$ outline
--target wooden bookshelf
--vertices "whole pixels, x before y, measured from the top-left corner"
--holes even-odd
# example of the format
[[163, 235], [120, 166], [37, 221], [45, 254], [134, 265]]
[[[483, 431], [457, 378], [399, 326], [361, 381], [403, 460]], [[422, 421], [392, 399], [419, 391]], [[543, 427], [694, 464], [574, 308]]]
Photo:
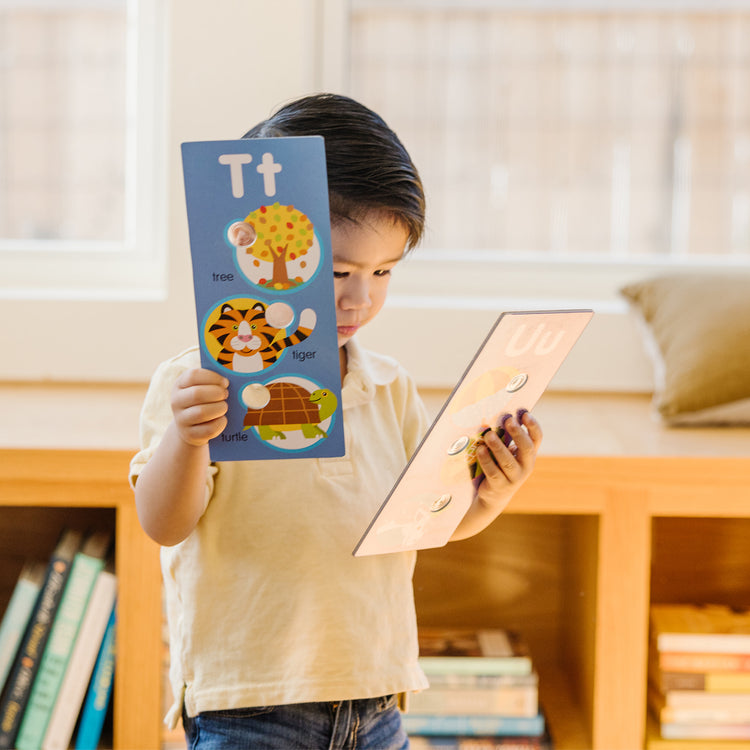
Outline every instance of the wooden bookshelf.
[[647, 399], [639, 396], [586, 396], [547, 394], [535, 412], [545, 428], [545, 441], [533, 476], [496, 523], [476, 538], [420, 553], [415, 576], [415, 593], [420, 624], [483, 625], [514, 628], [524, 633], [540, 672], [540, 696], [549, 718], [555, 747], [564, 750], [631, 750], [644, 747], [646, 722], [646, 679], [649, 605], [651, 601], [747, 603], [747, 582], [750, 570], [750, 428], [667, 430], [651, 420]]
[[159, 747], [161, 731], [161, 584], [157, 548], [140, 529], [127, 476], [130, 451], [0, 449], [0, 484], [2, 488], [0, 535], [2, 576], [0, 580], [0, 606], [4, 609], [22, 561], [29, 555], [47, 557], [62, 526], [73, 525], [83, 528], [112, 528], [115, 533], [115, 564], [118, 581], [118, 613], [117, 656], [113, 702], [114, 713], [113, 746], [116, 750], [152, 750]]
[[[646, 396], [546, 394], [535, 411], [546, 433], [534, 475], [491, 529], [472, 539], [421, 553], [414, 578], [419, 622], [424, 625], [484, 625], [516, 628], [524, 633], [540, 673], [540, 693], [558, 750], [633, 750], [645, 746], [647, 618], [650, 601], [716, 601], [731, 604], [745, 603], [750, 566], [750, 429], [666, 430], [651, 420]], [[0, 604], [4, 606], [23, 554], [36, 546], [49, 550], [60, 527], [72, 518], [111, 525], [116, 533], [117, 572], [120, 579], [120, 626], [114, 704], [114, 750], [155, 750], [161, 743], [161, 594], [157, 547], [140, 531], [127, 478], [127, 465], [134, 451], [142, 388], [95, 389], [85, 386], [60, 388], [55, 394], [24, 387], [0, 389], [0, 406], [6, 417], [0, 427], [0, 570]], [[437, 408], [446, 394], [427, 391], [428, 403]]]

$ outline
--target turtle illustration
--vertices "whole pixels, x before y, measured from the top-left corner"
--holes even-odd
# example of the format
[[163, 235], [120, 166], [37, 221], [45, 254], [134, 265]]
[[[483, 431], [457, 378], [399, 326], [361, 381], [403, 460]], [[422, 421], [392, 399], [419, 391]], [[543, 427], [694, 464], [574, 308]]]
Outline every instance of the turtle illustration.
[[261, 440], [268, 441], [277, 438], [283, 440], [287, 438], [285, 432], [300, 430], [305, 438], [328, 437], [327, 433], [318, 425], [335, 412], [338, 402], [336, 395], [328, 389], [318, 389], [311, 392], [302, 386], [291, 382], [275, 382], [267, 385], [253, 384], [251, 393], [245, 395], [245, 402], [248, 407], [243, 423], [245, 429], [256, 426]]

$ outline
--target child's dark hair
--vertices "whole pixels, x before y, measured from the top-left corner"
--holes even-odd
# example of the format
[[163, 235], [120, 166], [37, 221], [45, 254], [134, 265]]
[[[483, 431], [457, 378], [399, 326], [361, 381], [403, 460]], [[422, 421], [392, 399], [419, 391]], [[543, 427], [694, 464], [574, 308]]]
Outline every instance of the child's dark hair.
[[270, 117], [247, 132], [243, 138], [319, 135], [325, 138], [331, 219], [333, 223], [348, 221], [358, 222], [371, 212], [382, 212], [405, 226], [408, 232], [407, 249], [417, 246], [424, 231], [425, 217], [425, 200], [421, 179], [408, 153], [399, 139], [379, 115], [351, 98], [334, 94], [318, 94], [301, 98], [283, 106]]

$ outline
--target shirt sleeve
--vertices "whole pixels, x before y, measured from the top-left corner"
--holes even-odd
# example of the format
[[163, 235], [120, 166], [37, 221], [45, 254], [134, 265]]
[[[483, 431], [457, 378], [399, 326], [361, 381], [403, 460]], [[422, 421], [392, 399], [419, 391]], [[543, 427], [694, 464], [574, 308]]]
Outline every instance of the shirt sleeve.
[[[171, 393], [176, 381], [183, 372], [199, 365], [198, 355], [194, 349], [180, 355], [160, 364], [152, 378], [141, 410], [139, 427], [140, 437], [140, 450], [132, 459], [130, 465], [129, 480], [131, 487], [135, 487], [139, 474], [154, 454], [173, 418], [171, 406]], [[218, 468], [212, 463], [207, 471], [205, 504], [207, 505], [213, 491], [214, 477]]]

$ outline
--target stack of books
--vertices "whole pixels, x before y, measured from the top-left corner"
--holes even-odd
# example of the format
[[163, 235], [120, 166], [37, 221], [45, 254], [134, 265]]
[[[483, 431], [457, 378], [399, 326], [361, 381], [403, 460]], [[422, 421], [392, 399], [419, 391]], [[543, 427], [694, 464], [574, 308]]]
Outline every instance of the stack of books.
[[651, 750], [688, 747], [694, 750], [703, 750], [703, 743], [712, 750], [732, 748], [750, 748], [750, 611], [738, 611], [722, 605], [656, 605], [651, 606], [650, 619], [649, 669], [648, 701], [651, 715], [648, 746]]
[[538, 701], [538, 679], [528, 648], [518, 634], [500, 629], [446, 629], [420, 629], [420, 663], [430, 682], [428, 689], [411, 695], [403, 721], [413, 749], [441, 748], [446, 750], [551, 750], [551, 741]]
[[109, 558], [112, 536], [110, 532], [85, 533], [73, 529], [63, 531], [49, 561], [29, 562], [21, 572], [0, 621], [0, 747], [4, 750], [69, 750], [74, 734], [76, 750], [95, 750], [98, 745], [111, 692], [114, 666], [114, 647], [116, 580]]

